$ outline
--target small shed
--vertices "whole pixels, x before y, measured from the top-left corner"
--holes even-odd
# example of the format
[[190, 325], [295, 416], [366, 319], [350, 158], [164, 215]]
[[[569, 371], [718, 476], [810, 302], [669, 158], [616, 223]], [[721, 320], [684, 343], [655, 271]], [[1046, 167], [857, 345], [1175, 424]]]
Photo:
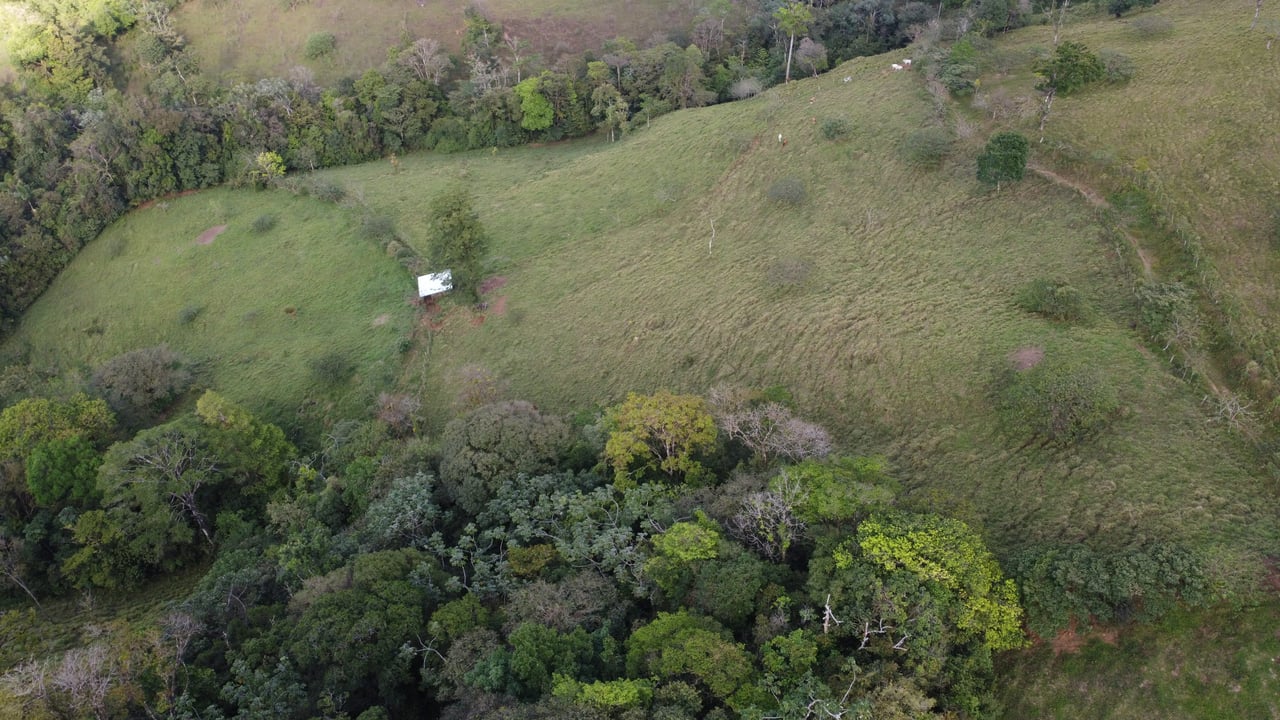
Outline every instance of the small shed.
[[420, 299], [425, 299], [448, 291], [452, 289], [452, 277], [450, 269], [439, 272], [420, 276], [417, 278], [418, 290]]

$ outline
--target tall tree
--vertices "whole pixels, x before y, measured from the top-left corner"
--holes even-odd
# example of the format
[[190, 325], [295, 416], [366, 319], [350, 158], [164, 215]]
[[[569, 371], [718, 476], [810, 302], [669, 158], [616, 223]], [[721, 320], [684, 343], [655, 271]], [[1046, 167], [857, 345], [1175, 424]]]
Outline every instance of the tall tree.
[[773, 15], [778, 24], [779, 29], [788, 35], [788, 43], [786, 59], [785, 82], [790, 82], [791, 66], [796, 37], [805, 33], [813, 19], [813, 15], [808, 6], [800, 2], [792, 1], [776, 10]]
[[454, 291], [472, 299], [478, 299], [478, 285], [481, 277], [483, 259], [488, 247], [488, 236], [478, 214], [473, 208], [473, 197], [467, 189], [458, 186], [431, 201], [429, 225], [431, 236], [431, 249], [430, 258], [433, 266], [439, 269], [450, 268]]

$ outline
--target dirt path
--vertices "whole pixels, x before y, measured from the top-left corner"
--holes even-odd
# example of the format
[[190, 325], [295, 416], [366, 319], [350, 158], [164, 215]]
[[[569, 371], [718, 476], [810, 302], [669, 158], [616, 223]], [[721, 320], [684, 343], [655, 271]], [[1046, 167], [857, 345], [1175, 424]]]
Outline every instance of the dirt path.
[[[1065, 177], [1045, 168], [1033, 165], [1027, 165], [1029, 169], [1054, 184], [1074, 190], [1084, 197], [1089, 203], [1095, 207], [1103, 209], [1110, 209], [1110, 205], [1102, 195], [1095, 190], [1077, 181]], [[1152, 262], [1150, 258], [1140, 245], [1137, 239], [1127, 232], [1121, 230], [1128, 242], [1134, 250], [1142, 263], [1144, 277], [1148, 282], [1154, 279]]]

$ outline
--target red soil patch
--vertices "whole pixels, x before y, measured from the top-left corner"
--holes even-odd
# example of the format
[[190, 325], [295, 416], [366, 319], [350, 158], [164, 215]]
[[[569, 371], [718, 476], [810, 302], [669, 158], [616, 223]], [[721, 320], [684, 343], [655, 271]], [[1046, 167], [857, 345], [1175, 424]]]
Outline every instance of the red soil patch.
[[505, 314], [506, 310], [507, 296], [500, 296], [493, 301], [490, 305], [490, 312], [495, 316], [501, 316]]
[[495, 276], [483, 280], [478, 286], [477, 290], [480, 295], [485, 295], [506, 285], [508, 279], [504, 276]]
[[215, 238], [227, 229], [227, 225], [224, 224], [211, 227], [202, 233], [195, 241], [197, 245], [208, 245], [212, 244]]
[[1040, 363], [1044, 357], [1044, 349], [1036, 346], [1028, 346], [1016, 350], [1009, 354], [1008, 358], [1016, 370], [1020, 371], [1024, 371], [1034, 367]]
[[1089, 640], [1097, 640], [1112, 646], [1118, 646], [1119, 629], [1111, 627], [1101, 627], [1089, 626], [1082, 631], [1078, 629], [1076, 618], [1072, 618], [1068, 627], [1053, 637], [1049, 642], [1055, 656], [1063, 654], [1076, 654]]

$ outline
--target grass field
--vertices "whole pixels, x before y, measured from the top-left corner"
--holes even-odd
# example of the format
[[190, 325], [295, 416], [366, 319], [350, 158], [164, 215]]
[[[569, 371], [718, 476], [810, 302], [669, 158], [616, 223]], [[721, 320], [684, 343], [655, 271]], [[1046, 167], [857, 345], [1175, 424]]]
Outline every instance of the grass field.
[[[1155, 539], [1181, 539], [1236, 560], [1272, 548], [1278, 534], [1274, 498], [1257, 474], [1248, 449], [1221, 426], [1206, 423], [1199, 394], [1172, 376], [1129, 327], [1129, 277], [1086, 204], [1071, 192], [1033, 178], [994, 194], [972, 180], [972, 141], [938, 172], [912, 170], [899, 160], [897, 147], [912, 129], [929, 121], [929, 106], [917, 77], [881, 71], [887, 62], [875, 57], [744, 103], [676, 114], [616, 145], [597, 142], [445, 157], [426, 155], [404, 158], [400, 175], [379, 164], [335, 170], [326, 175], [364, 195], [372, 206], [394, 214], [410, 242], [424, 242], [422, 202], [453, 182], [470, 184], [494, 239], [494, 270], [509, 282], [491, 295], [483, 325], [461, 307], [446, 314], [433, 338], [423, 392], [445, 398], [458, 368], [476, 362], [509, 379], [514, 393], [560, 411], [609, 403], [629, 390], [705, 390], [716, 383], [789, 386], [801, 411], [833, 427], [851, 450], [890, 452], [908, 485], [981, 522], [1003, 550], [1036, 538], [1123, 546]], [[1097, 367], [1119, 387], [1128, 413], [1102, 441], [1072, 451], [1050, 452], [1002, 435], [988, 399], [990, 380], [1009, 352], [1025, 346], [1043, 346], [1051, 357], [1070, 357]], [[1102, 315], [1088, 327], [1061, 327], [1015, 309], [1011, 298], [1022, 284], [1037, 277], [1063, 278], [1084, 291]], [[784, 176], [804, 181], [809, 199], [797, 208], [766, 201], [768, 187]], [[811, 268], [803, 283], [782, 288], [768, 279], [781, 262]], [[836, 115], [849, 119], [855, 131], [842, 143], [821, 138], [820, 122]]]
[[1274, 604], [1241, 610], [1222, 609], [1207, 613], [1178, 613], [1154, 625], [1138, 627], [1117, 637], [1091, 638], [1075, 652], [1057, 655], [1047, 643], [1027, 652], [1007, 654], [1000, 662], [1005, 717], [1068, 720], [1079, 718], [1159, 718], [1163, 720], [1235, 720], [1246, 718], [1261, 720], [1280, 717], [1280, 672], [1276, 671], [1280, 652], [1280, 607]]
[[[180, 31], [187, 37], [205, 72], [228, 79], [249, 80], [285, 73], [299, 64], [311, 68], [321, 82], [331, 82], [343, 76], [357, 76], [387, 59], [387, 48], [422, 37], [435, 38], [452, 51], [459, 49], [467, 4], [448, 0], [312, 0], [291, 5], [283, 0], [191, 0], [174, 13]], [[603, 40], [624, 35], [641, 42], [654, 33], [687, 26], [693, 12], [680, 0], [633, 2], [625, 0], [594, 0], [588, 3], [567, 0], [488, 0], [477, 4], [491, 20], [498, 21], [510, 35], [528, 41], [530, 52], [540, 55], [544, 64], [552, 67], [561, 57], [599, 48]], [[303, 49], [310, 34], [332, 32], [338, 40], [334, 55], [309, 62]]]
[[[122, 352], [164, 343], [197, 361], [203, 369], [198, 381], [277, 420], [295, 424], [304, 404], [321, 414], [329, 404], [346, 414], [366, 413], [376, 391], [394, 381], [401, 365], [397, 345], [413, 331], [412, 278], [393, 260], [382, 256], [376, 245], [358, 236], [358, 218], [351, 210], [282, 192], [218, 190], [172, 200], [128, 215], [87, 246], [24, 317], [22, 324], [2, 348], [6, 355], [26, 354], [34, 366], [73, 372], [89, 368]], [[329, 353], [339, 353], [355, 364], [355, 378], [334, 390], [313, 377], [309, 363]], [[265, 213], [277, 216], [276, 227], [261, 233], [252, 230], [253, 221]], [[195, 242], [208, 228], [225, 224], [227, 229], [206, 246]], [[180, 314], [198, 308], [194, 319], [184, 323]]]
[[[1046, 132], [1046, 146], [1062, 146], [1058, 160], [1069, 163], [1072, 172], [1106, 191], [1118, 190], [1138, 176], [1157, 190], [1152, 193], [1164, 212], [1180, 217], [1199, 235], [1216, 271], [1210, 275], [1241, 309], [1236, 334], [1253, 345], [1253, 359], [1275, 373], [1280, 372], [1280, 357], [1270, 350], [1280, 345], [1275, 318], [1280, 317], [1280, 289], [1273, 280], [1280, 271], [1277, 239], [1280, 205], [1280, 142], [1274, 130], [1280, 119], [1280, 87], [1272, 80], [1280, 69], [1280, 54], [1267, 46], [1280, 28], [1280, 9], [1264, 6], [1257, 29], [1249, 30], [1255, 3], [1166, 0], [1153, 8], [1117, 21], [1098, 16], [1066, 27], [1063, 38], [1082, 42], [1096, 50], [1110, 48], [1132, 57], [1136, 77], [1127, 84], [1088, 90], [1056, 101]], [[1020, 30], [998, 46], [1005, 59], [1025, 55], [1052, 44], [1050, 28]], [[1006, 73], [989, 66], [983, 86], [1031, 95], [1033, 81], [1025, 67]], [[1179, 247], [1156, 245], [1170, 274], [1203, 275], [1205, 269], [1178, 263]], [[1116, 116], [1115, 109], [1124, 108], [1123, 119]]]

